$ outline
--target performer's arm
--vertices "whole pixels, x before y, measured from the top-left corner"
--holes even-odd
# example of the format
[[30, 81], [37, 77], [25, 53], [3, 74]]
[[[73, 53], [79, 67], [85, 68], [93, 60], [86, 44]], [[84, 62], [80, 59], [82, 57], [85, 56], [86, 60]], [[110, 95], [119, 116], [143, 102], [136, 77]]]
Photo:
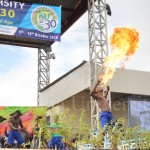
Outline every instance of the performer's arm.
[[108, 85], [107, 87], [107, 91], [104, 96], [106, 98], [107, 98], [109, 90], [110, 90]]
[[23, 126], [22, 121], [20, 118], [20, 124], [19, 122], [21, 129], [19, 129], [20, 131], [27, 132], [25, 127]]
[[91, 93], [90, 94], [93, 98], [97, 100], [98, 98], [99, 97], [95, 94], [97, 86], [100, 84], [100, 80], [99, 82], [98, 80], [94, 87]]
[[23, 123], [22, 125], [22, 120], [20, 118], [20, 127], [23, 128], [24, 128]]

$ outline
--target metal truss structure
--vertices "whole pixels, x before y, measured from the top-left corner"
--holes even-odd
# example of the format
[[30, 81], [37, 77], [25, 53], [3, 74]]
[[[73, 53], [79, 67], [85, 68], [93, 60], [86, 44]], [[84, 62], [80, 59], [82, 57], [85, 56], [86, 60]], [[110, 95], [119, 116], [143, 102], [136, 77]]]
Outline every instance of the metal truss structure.
[[37, 102], [39, 107], [39, 94], [41, 89], [42, 89], [50, 83], [50, 60], [51, 58], [55, 59], [55, 55], [53, 54], [51, 54], [51, 47], [46, 47], [42, 48], [38, 48], [38, 93]]
[[[92, 89], [97, 80], [97, 75], [103, 72], [102, 67], [105, 59], [108, 54], [108, 50], [107, 31], [107, 21], [106, 6], [107, 8], [106, 0], [88, 0], [88, 13], [89, 31], [89, 49], [90, 73], [90, 79], [91, 77], [90, 85], [90, 89]], [[92, 98], [91, 99], [91, 127], [94, 128], [98, 128], [99, 126], [99, 117], [100, 109], [99, 109], [97, 101]], [[109, 94], [108, 98], [109, 100], [110, 98], [110, 94]]]

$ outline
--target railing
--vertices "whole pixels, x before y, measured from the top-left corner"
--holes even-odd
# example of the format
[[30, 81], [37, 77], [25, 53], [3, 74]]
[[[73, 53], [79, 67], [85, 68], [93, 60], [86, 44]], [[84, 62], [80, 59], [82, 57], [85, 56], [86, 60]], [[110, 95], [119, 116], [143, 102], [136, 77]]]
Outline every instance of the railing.
[[[117, 145], [117, 149], [122, 150], [127, 150], [136, 149], [137, 147], [137, 143], [133, 140], [132, 140], [128, 141], [130, 140], [126, 141], [122, 140], [118, 146]], [[99, 150], [98, 146], [96, 149], [92, 144], [85, 144], [83, 145], [77, 145], [77, 150]], [[111, 145], [111, 141], [110, 143], [106, 136], [104, 138], [103, 147], [99, 148], [102, 149], [112, 149]], [[142, 140], [144, 139], [139, 139], [139, 142], [142, 143]]]

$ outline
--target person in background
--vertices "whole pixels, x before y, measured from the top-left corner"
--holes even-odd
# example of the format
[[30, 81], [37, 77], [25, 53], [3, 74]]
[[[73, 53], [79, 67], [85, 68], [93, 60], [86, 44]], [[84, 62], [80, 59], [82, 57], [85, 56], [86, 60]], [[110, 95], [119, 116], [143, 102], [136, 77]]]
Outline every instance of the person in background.
[[52, 138], [49, 142], [48, 140], [48, 147], [51, 149], [55, 149], [56, 146], [58, 148], [56, 149], [63, 150], [64, 150], [64, 144], [62, 142], [62, 137], [59, 133], [60, 125], [59, 121], [59, 117], [60, 116], [56, 115], [54, 117], [54, 122], [49, 125], [51, 126], [49, 126], [52, 132]]

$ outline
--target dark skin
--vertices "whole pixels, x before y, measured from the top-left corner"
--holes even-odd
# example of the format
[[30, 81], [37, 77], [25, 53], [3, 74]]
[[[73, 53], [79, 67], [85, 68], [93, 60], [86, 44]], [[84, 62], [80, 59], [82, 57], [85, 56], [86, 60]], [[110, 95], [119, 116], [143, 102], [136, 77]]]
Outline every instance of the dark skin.
[[100, 80], [99, 82], [98, 80], [94, 87], [90, 95], [96, 100], [98, 101], [99, 107], [101, 110], [101, 111], [105, 111], [110, 112], [110, 108], [109, 103], [108, 103], [106, 98], [107, 98], [109, 90], [109, 86], [107, 86], [107, 90], [105, 94], [104, 95], [103, 97], [103, 88], [97, 86], [100, 84]]
[[[9, 121], [7, 122], [9, 122], [9, 126], [11, 130], [15, 130], [22, 131], [26, 132], [25, 128], [23, 127], [22, 120], [20, 118], [20, 114], [16, 113], [11, 117], [10, 117]], [[21, 128], [19, 128], [20, 125]]]

